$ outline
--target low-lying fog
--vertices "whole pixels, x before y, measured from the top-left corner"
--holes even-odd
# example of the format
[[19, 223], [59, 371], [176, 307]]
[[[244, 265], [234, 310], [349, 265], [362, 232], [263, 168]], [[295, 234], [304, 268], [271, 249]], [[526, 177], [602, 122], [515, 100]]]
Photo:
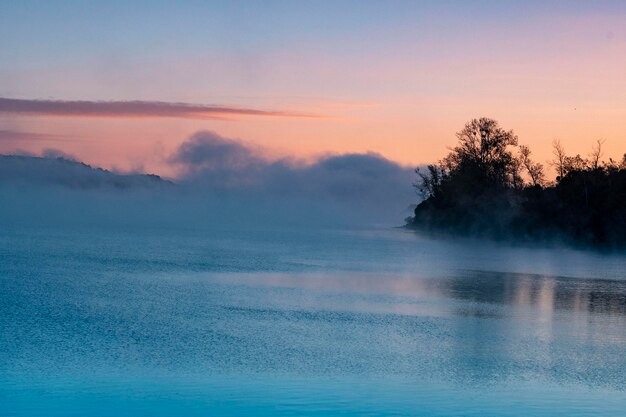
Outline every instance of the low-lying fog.
[[0, 207], [1, 222], [6, 226], [43, 226], [80, 224], [94, 226], [188, 227], [198, 229], [206, 226], [243, 227], [278, 225], [296, 226], [385, 224], [390, 226], [401, 225], [417, 198], [411, 186], [414, 174], [411, 168], [403, 167], [375, 153], [328, 155], [309, 163], [288, 159], [271, 160], [263, 156], [262, 151], [210, 132], [197, 132], [166, 159], [180, 174], [179, 178], [169, 180], [152, 175], [115, 173], [88, 166], [59, 151], [47, 150], [41, 155], [7, 155], [0, 157], [0, 193], [3, 203]]

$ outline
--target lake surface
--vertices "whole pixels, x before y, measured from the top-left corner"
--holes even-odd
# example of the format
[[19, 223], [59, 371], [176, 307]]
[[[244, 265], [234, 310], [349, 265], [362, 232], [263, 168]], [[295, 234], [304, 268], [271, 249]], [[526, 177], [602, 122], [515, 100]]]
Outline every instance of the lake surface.
[[586, 416], [623, 416], [626, 409], [626, 255], [558, 248], [536, 249], [468, 240], [435, 239], [396, 229], [346, 230], [213, 230], [197, 232], [96, 230], [6, 229], [0, 239], [0, 416], [120, 416], [271, 415]]

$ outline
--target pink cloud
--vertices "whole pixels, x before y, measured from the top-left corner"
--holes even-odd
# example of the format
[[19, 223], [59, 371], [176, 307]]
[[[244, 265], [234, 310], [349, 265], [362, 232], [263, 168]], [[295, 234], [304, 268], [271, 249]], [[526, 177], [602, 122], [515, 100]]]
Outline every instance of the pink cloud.
[[248, 116], [298, 118], [320, 118], [320, 115], [307, 114], [287, 111], [277, 111], [215, 105], [210, 105], [153, 101], [76, 101], [0, 98], [0, 113], [7, 113], [21, 115], [55, 116], [94, 117], [121, 118], [155, 118], [164, 117], [193, 119], [222, 118], [228, 116]]

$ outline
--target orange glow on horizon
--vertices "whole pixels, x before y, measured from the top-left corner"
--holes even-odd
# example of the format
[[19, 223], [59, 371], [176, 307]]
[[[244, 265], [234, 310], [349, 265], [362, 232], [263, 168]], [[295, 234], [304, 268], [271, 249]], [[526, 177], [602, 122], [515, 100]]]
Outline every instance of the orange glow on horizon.
[[[211, 118], [191, 118], [181, 109], [179, 115], [135, 112], [129, 116], [119, 112], [112, 118], [96, 118], [67, 113], [64, 117], [0, 114], [0, 129], [58, 135], [52, 140], [0, 140], [0, 152], [28, 151], [36, 153], [45, 148], [57, 148], [91, 164], [107, 168], [138, 169], [165, 175], [176, 175], [166, 158], [195, 131], [207, 130], [259, 146], [275, 157], [291, 156], [308, 160], [327, 153], [376, 152], [407, 167], [437, 161], [456, 143], [455, 133], [470, 119], [484, 116], [496, 119], [503, 128], [515, 130], [521, 142], [530, 147], [536, 160], [545, 164], [552, 158], [551, 142], [559, 138], [569, 154], [586, 156], [597, 139], [604, 140], [604, 158], [620, 159], [626, 151], [626, 36], [622, 15], [601, 12], [584, 15], [535, 16], [513, 22], [494, 21], [492, 25], [478, 25], [460, 20], [433, 22], [432, 33], [405, 26], [385, 38], [371, 40], [366, 49], [358, 38], [320, 44], [316, 37], [282, 48], [272, 44], [260, 54], [232, 54], [216, 49], [178, 59], [156, 58], [127, 64], [114, 79], [103, 73], [94, 82], [86, 68], [99, 62], [86, 63], [84, 67], [60, 65], [13, 73], [14, 80], [22, 80], [21, 98], [43, 93], [109, 100], [115, 94], [127, 103], [184, 102], [196, 103], [225, 102], [245, 113], [212, 113]], [[283, 112], [266, 112], [255, 116], [253, 109], [287, 109]]]

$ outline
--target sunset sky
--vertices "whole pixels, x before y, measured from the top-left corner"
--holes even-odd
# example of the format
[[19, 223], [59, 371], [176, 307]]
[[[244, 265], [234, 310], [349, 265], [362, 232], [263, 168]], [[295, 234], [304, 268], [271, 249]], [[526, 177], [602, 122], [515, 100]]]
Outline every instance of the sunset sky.
[[605, 156], [621, 157], [626, 150], [626, 1], [592, 1], [428, 1], [187, 1], [30, 2], [0, 0], [0, 153], [28, 152], [38, 154], [52, 147], [93, 165], [124, 170], [141, 170], [175, 177], [176, 171], [168, 162], [168, 156], [196, 131], [207, 130], [263, 149], [268, 157], [291, 157], [309, 161], [324, 154], [373, 151], [407, 166], [439, 160], [455, 142], [455, 134], [471, 117], [495, 117], [506, 129], [513, 129], [543, 163], [551, 157], [550, 142], [558, 137], [570, 153], [587, 154], [596, 139], [605, 139]]

